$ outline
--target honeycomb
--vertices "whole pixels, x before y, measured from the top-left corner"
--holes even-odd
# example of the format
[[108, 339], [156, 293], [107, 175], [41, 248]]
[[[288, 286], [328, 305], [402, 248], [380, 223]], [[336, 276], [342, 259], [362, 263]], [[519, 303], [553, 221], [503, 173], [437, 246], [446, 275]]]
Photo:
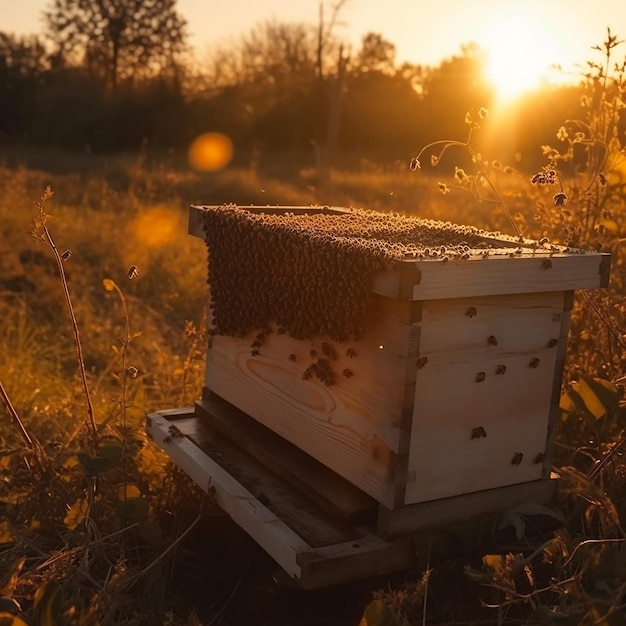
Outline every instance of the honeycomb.
[[208, 280], [211, 296], [213, 333], [243, 338], [249, 331], [262, 329], [261, 335], [269, 333], [271, 323], [297, 340], [325, 334], [338, 343], [358, 339], [363, 335], [367, 309], [372, 297], [371, 287], [374, 274], [408, 259], [468, 259], [471, 252], [485, 247], [485, 237], [494, 235], [476, 228], [395, 214], [353, 209], [340, 211], [324, 207], [312, 208], [304, 213], [241, 208], [233, 204], [219, 207], [205, 207], [203, 228], [208, 251]]

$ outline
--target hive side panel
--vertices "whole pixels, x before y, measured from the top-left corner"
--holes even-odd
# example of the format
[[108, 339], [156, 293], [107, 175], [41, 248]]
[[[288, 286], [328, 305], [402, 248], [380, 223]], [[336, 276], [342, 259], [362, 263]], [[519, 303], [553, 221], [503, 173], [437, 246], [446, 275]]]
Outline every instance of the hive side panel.
[[[391, 507], [397, 497], [397, 485], [405, 483], [405, 477], [399, 475], [399, 467], [406, 466], [406, 414], [412, 410], [415, 369], [414, 364], [419, 345], [416, 303], [403, 302], [377, 297], [369, 312], [365, 335], [360, 341], [338, 343], [322, 337], [299, 341], [275, 329], [253, 348], [255, 333], [245, 338], [214, 336], [207, 352], [206, 387], [304, 451], [379, 501]], [[325, 384], [314, 374], [308, 377], [304, 373], [323, 358], [332, 373], [332, 385]]]
[[417, 373], [405, 504], [415, 503], [540, 479], [543, 471], [557, 359], [560, 349], [566, 340], [562, 333], [564, 299], [562, 293], [527, 294], [434, 301], [423, 304], [420, 353], [428, 361]]

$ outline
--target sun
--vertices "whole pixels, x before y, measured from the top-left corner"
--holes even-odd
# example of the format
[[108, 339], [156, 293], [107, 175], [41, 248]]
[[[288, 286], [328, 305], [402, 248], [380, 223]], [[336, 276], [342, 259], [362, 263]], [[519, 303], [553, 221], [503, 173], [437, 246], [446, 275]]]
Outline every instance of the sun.
[[525, 13], [521, 10], [512, 10], [493, 16], [486, 25], [478, 44], [486, 51], [486, 62], [485, 71], [486, 77], [493, 87], [500, 101], [511, 101], [525, 93], [547, 85], [563, 82], [563, 77], [556, 67], [561, 63], [562, 53], [558, 39], [543, 27], [540, 20]]

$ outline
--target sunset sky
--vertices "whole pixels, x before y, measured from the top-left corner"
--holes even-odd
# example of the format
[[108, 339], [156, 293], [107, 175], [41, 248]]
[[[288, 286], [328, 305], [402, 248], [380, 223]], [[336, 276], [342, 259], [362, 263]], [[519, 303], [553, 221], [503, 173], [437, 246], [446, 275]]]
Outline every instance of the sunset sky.
[[[616, 35], [626, 37], [626, 3], [607, 0], [579, 3], [563, 0], [347, 0], [341, 12], [336, 34], [357, 47], [363, 35], [371, 31], [379, 32], [396, 46], [398, 60], [433, 65], [458, 52], [463, 43], [477, 42], [490, 54], [494, 75], [515, 74], [521, 83], [536, 82], [552, 64], [559, 64], [571, 73], [588, 58], [591, 46], [603, 42], [608, 25]], [[192, 44], [200, 54], [214, 44], [227, 44], [230, 39], [246, 33], [259, 22], [271, 19], [287, 22], [318, 22], [319, 0], [178, 0], [179, 9], [188, 21]], [[41, 13], [49, 0], [0, 0], [0, 30], [22, 34], [39, 32], [42, 28]], [[327, 0], [324, 2], [328, 15], [334, 2]]]

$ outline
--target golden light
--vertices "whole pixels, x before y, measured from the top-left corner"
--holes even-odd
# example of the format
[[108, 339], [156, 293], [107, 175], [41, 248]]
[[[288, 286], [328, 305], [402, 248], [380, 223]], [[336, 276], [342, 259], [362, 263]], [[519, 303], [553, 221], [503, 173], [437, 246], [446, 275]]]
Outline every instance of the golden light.
[[560, 46], [557, 34], [547, 30], [538, 17], [529, 13], [525, 13], [521, 7], [504, 7], [501, 12], [493, 15], [485, 24], [479, 44], [487, 53], [486, 77], [496, 91], [499, 101], [510, 101], [526, 92], [537, 89], [545, 85], [564, 82], [564, 78], [555, 68], [561, 59], [563, 51]]
[[191, 144], [188, 151], [188, 159], [191, 165], [197, 170], [211, 172], [220, 170], [227, 166], [231, 159], [233, 154], [233, 148], [232, 141], [224, 134], [216, 132], [208, 132], [197, 137]]
[[156, 248], [164, 246], [177, 239], [180, 235], [181, 227], [179, 214], [171, 209], [163, 206], [155, 206], [141, 212], [133, 222], [132, 226], [133, 232], [133, 246], [136, 248]]

